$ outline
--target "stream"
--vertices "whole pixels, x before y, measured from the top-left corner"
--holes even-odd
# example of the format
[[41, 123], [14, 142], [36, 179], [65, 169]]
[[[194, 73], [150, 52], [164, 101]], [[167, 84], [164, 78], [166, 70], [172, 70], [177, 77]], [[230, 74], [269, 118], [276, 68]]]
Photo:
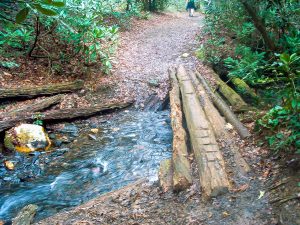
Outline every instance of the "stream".
[[[76, 142], [70, 143], [65, 150], [60, 148], [61, 154], [56, 153], [54, 158], [40, 167], [40, 175], [36, 178], [30, 181], [20, 182], [8, 186], [4, 185], [0, 188], [0, 219], [5, 220], [11, 220], [23, 206], [30, 204], [36, 204], [39, 208], [37, 214], [36, 221], [54, 214], [60, 211], [83, 203], [92, 198], [124, 186], [141, 178], [147, 177], [151, 182], [157, 180], [157, 171], [160, 161], [171, 156], [172, 131], [170, 125], [169, 110], [156, 112], [132, 111], [127, 111], [119, 113], [111, 119], [106, 122], [98, 124], [99, 133], [95, 134], [96, 140], [91, 139], [87, 135], [88, 131], [81, 133]], [[40, 153], [35, 161], [39, 161], [39, 157], [50, 153]], [[32, 156], [22, 156], [27, 158]]]

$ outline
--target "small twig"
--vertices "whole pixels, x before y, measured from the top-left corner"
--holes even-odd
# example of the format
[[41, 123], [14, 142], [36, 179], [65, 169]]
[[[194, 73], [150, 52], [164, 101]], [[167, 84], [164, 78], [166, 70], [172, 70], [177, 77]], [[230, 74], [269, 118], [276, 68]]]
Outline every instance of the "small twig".
[[28, 54], [29, 57], [32, 57], [32, 53], [36, 46], [38, 39], [39, 33], [40, 35], [40, 30], [39, 17], [36, 17], [36, 30], [35, 28], [36, 32], [35, 39], [33, 45]]
[[272, 204], [279, 202], [277, 203], [282, 204], [289, 201], [294, 199], [298, 199], [300, 198], [300, 194], [298, 192], [298, 194], [290, 196], [289, 196], [286, 198], [280, 199], [280, 198], [272, 200], [272, 201], [269, 202]]

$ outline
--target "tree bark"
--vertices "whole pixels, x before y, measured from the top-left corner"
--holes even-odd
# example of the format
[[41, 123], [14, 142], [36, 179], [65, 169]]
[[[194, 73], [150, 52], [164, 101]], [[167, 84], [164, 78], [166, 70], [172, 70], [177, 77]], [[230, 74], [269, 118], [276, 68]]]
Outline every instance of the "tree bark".
[[242, 138], [246, 138], [250, 136], [251, 135], [247, 129], [238, 119], [228, 106], [222, 99], [215, 95], [209, 86], [206, 82], [204, 78], [198, 73], [196, 73], [196, 75], [199, 80], [208, 94], [210, 98], [214, 104], [225, 117], [229, 123], [231, 123], [236, 129], [239, 134]]
[[163, 160], [160, 164], [159, 171], [159, 182], [161, 187], [163, 191], [163, 192], [167, 192], [172, 189], [172, 160], [170, 159], [165, 159], [167, 160]]
[[210, 100], [208, 95], [203, 87], [200, 83], [195, 74], [196, 73], [190, 72], [192, 73], [189, 73], [191, 79], [195, 87], [196, 92], [200, 101], [200, 103], [212, 127], [217, 138], [222, 140], [230, 150], [232, 152], [234, 160], [239, 170], [242, 174], [247, 174], [250, 170], [250, 168], [248, 164], [242, 156], [239, 150], [232, 140], [234, 140], [225, 128], [226, 122], [214, 106]]
[[186, 133], [182, 125], [182, 120], [183, 120], [181, 104], [180, 95], [180, 91], [177, 79], [176, 80], [175, 70], [170, 68], [169, 73], [172, 88], [169, 94], [170, 98], [171, 114], [171, 122], [173, 133], [173, 150], [172, 154], [173, 170], [173, 191], [181, 191], [186, 189], [192, 184], [191, 167], [188, 157], [189, 156], [187, 148], [186, 137]]
[[35, 87], [30, 87], [14, 88], [10, 88], [0, 89], [0, 99], [8, 98], [23, 97], [31, 97], [45, 95], [50, 95], [60, 93], [74, 92], [83, 88], [84, 82], [81, 80], [77, 80], [73, 82], [62, 83]]
[[209, 72], [213, 77], [216, 81], [218, 92], [221, 93], [222, 97], [223, 95], [229, 103], [234, 109], [239, 110], [243, 110], [248, 107], [247, 103], [243, 100], [239, 94], [237, 93], [221, 79], [217, 73], [216, 73], [211, 69], [209, 69]]
[[14, 116], [26, 113], [38, 112], [43, 110], [51, 106], [60, 103], [64, 95], [56, 95], [51, 97], [50, 97], [40, 100], [28, 105], [26, 105], [18, 109], [7, 112], [2, 113], [0, 114], [0, 118], [10, 117], [14, 117]]
[[247, 83], [243, 80], [239, 78], [232, 78], [231, 81], [236, 88], [237, 92], [243, 96], [248, 97], [255, 101], [258, 101], [258, 97], [252, 88], [249, 87]]
[[229, 183], [225, 169], [225, 165], [223, 157], [218, 147], [212, 128], [206, 118], [196, 94], [192, 83], [183, 66], [179, 66], [177, 70], [177, 75], [182, 95], [183, 107], [192, 146], [199, 171], [200, 181], [203, 191], [205, 197], [208, 198], [215, 196], [228, 191]]
[[[100, 106], [96, 106], [85, 108], [77, 108], [63, 109], [50, 111], [42, 113], [42, 120], [45, 121], [61, 120], [65, 120], [84, 117], [88, 117], [93, 115], [107, 110], [118, 109], [124, 108], [127, 107], [133, 103], [133, 101], [128, 101], [126, 102], [117, 102], [106, 104]], [[35, 114], [31, 113], [23, 113], [25, 114], [18, 115], [14, 117], [9, 117], [5, 119], [7, 120], [1, 121], [0, 122], [0, 132], [1, 132], [6, 129], [10, 128], [21, 122], [31, 122], [33, 121], [32, 116]]]
[[263, 22], [259, 17], [255, 11], [255, 9], [250, 5], [248, 1], [244, 0], [240, 0], [245, 9], [252, 19], [254, 24], [256, 28], [261, 34], [268, 49], [272, 50], [270, 51], [275, 51], [276, 49], [275, 43], [274, 42], [269, 36], [267, 32], [265, 24]]

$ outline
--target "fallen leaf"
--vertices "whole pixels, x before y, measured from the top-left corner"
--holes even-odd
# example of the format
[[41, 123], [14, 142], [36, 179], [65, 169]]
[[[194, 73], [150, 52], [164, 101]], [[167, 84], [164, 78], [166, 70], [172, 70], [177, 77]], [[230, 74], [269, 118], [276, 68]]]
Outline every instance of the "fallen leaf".
[[266, 191], [260, 191], [260, 193], [258, 199], [258, 200], [262, 198], [264, 196], [265, 192]]

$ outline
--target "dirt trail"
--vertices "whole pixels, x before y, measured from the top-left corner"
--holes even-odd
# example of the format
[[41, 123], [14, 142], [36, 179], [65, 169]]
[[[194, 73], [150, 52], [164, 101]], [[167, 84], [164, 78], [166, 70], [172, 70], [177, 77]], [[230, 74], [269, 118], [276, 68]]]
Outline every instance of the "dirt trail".
[[[236, 165], [231, 161], [232, 157], [224, 145], [222, 149], [226, 162], [226, 170], [230, 177], [232, 187], [229, 193], [212, 199], [207, 202], [201, 196], [198, 173], [193, 163], [193, 184], [189, 190], [178, 193], [163, 193], [156, 182], [151, 184], [146, 181], [142, 181], [124, 188], [118, 191], [101, 196], [90, 201], [69, 211], [60, 213], [37, 223], [38, 224], [185, 224], [216, 224], [220, 225], [237, 224], [245, 225], [249, 224], [276, 224], [277, 222], [266, 197], [267, 193], [259, 195], [264, 189], [263, 183], [256, 173], [245, 175], [237, 174]], [[137, 107], [142, 107], [149, 94], [156, 93], [162, 97], [167, 93], [167, 86], [168, 77], [167, 70], [170, 65], [182, 63], [188, 68], [193, 69], [197, 64], [192, 52], [196, 49], [196, 34], [200, 28], [202, 17], [189, 18], [185, 13], [176, 15], [155, 15], [147, 21], [136, 21], [133, 25], [133, 29], [122, 33], [120, 48], [117, 56], [112, 79], [117, 83], [114, 96], [133, 97], [137, 99]], [[236, 141], [246, 153], [254, 155], [259, 153], [254, 145], [246, 144], [237, 138]], [[158, 83], [159, 87], [151, 86], [152, 81]], [[182, 53], [189, 53], [188, 57], [183, 57]], [[255, 157], [254, 162], [260, 159]]]
[[143, 104], [149, 95], [155, 93], [162, 98], [166, 95], [168, 76], [167, 71], [170, 65], [181, 62], [190, 68], [194, 68], [194, 57], [191, 55], [185, 58], [181, 57], [183, 53], [191, 52], [196, 45], [195, 38], [199, 30], [200, 24], [203, 16], [189, 17], [185, 14], [173, 14], [167, 15], [153, 14], [149, 20], [139, 20], [134, 22], [131, 30], [122, 33], [119, 49], [114, 67], [113, 78], [117, 83], [116, 94], [123, 96], [135, 96], [138, 107], [143, 107]]

